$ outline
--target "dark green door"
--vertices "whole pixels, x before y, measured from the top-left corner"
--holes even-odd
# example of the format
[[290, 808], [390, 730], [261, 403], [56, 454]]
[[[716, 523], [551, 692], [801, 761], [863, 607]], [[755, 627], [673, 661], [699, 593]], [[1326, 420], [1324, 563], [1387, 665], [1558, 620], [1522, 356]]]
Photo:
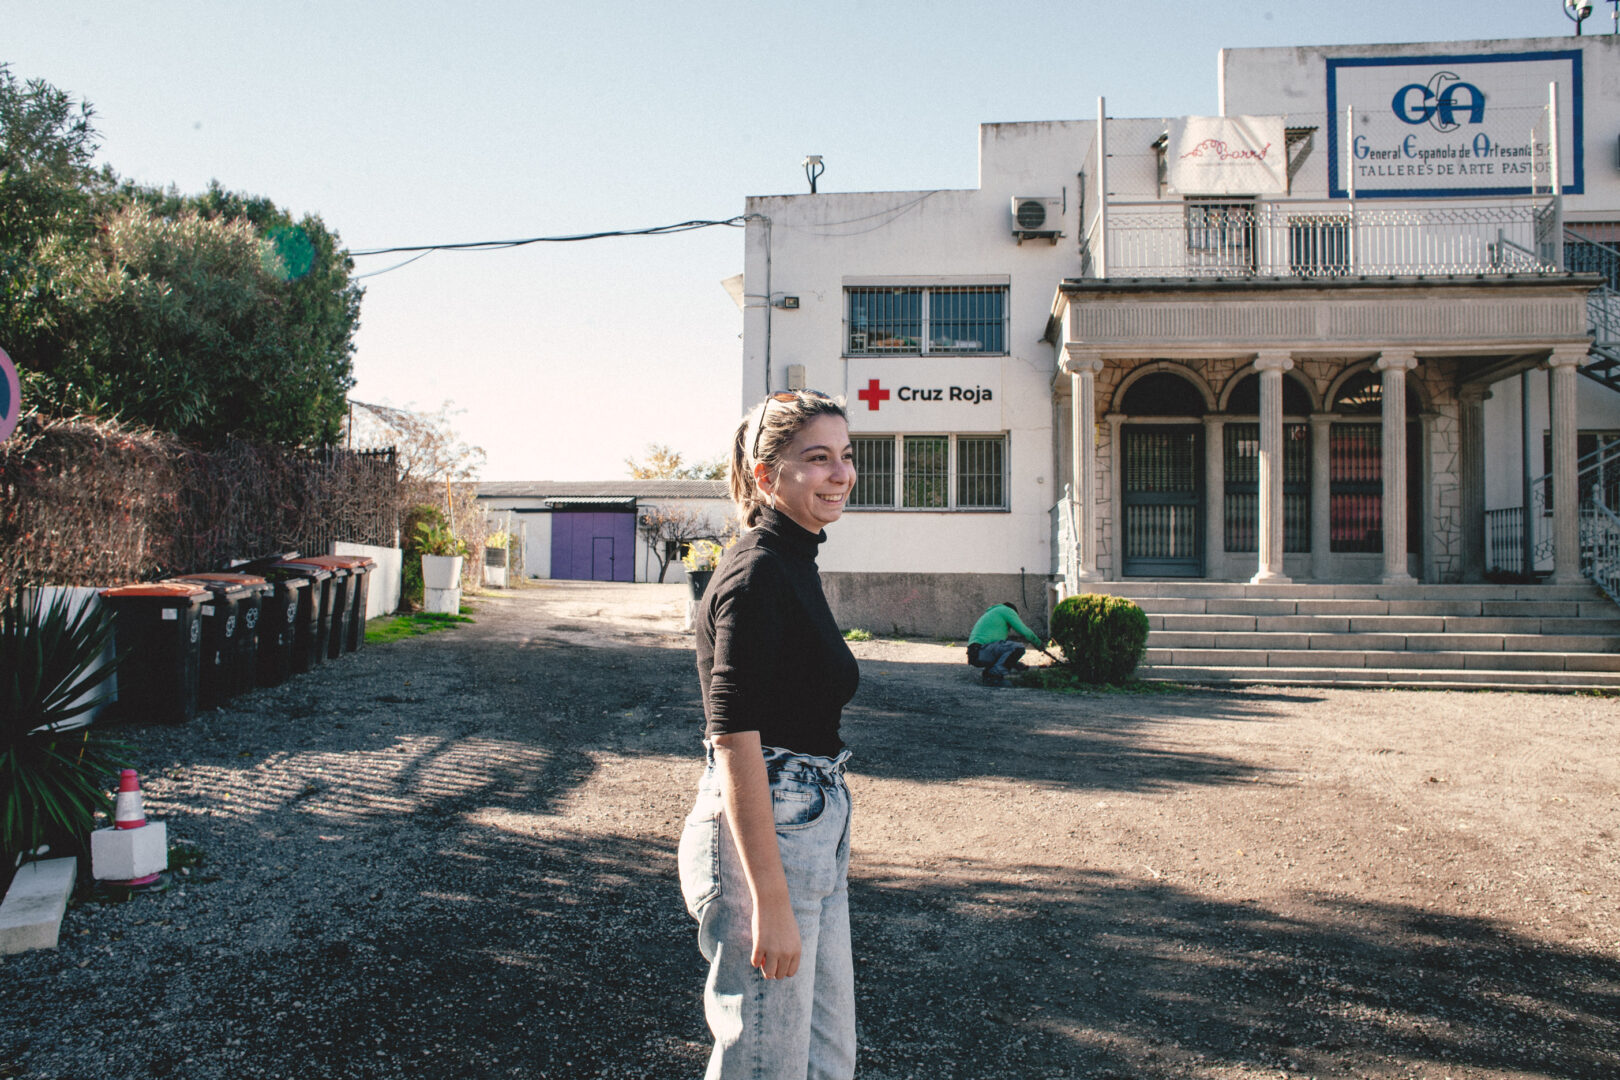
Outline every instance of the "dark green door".
[[1125, 425], [1122, 430], [1122, 448], [1124, 520], [1123, 574], [1127, 576], [1197, 577], [1203, 576], [1203, 430], [1201, 425]]

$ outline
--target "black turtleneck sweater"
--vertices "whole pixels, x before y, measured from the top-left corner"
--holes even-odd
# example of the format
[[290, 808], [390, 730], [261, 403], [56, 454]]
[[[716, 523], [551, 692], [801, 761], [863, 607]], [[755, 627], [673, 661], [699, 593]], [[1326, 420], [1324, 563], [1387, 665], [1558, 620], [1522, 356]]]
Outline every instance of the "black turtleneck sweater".
[[788, 517], [766, 509], [759, 523], [726, 552], [702, 600], [696, 626], [696, 652], [709, 736], [758, 730], [762, 744], [805, 754], [833, 756], [843, 748], [839, 730], [842, 707], [853, 697], [859, 681], [857, 664], [836, 625], [824, 597], [814, 556], [826, 533], [811, 534]]

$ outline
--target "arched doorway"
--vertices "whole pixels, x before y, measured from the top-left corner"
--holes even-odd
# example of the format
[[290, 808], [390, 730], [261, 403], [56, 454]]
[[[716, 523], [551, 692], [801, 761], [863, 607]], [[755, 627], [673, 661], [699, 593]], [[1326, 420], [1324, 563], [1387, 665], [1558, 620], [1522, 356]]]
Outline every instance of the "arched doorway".
[[1204, 395], [1192, 381], [1172, 371], [1155, 371], [1139, 378], [1125, 389], [1119, 410], [1130, 419], [1121, 427], [1121, 455], [1123, 514], [1122, 575], [1131, 576], [1198, 577], [1204, 575], [1203, 508], [1204, 503], [1203, 428], [1200, 419], [1207, 411]]
[[[1336, 416], [1329, 430], [1329, 500], [1330, 550], [1335, 553], [1379, 553], [1383, 551], [1382, 380], [1380, 373], [1369, 368], [1351, 374], [1333, 391], [1328, 410]], [[1421, 427], [1416, 419], [1422, 408], [1414, 389], [1406, 387], [1407, 426], [1406, 449], [1407, 553], [1420, 552], [1423, 518], [1421, 511], [1422, 457]]]

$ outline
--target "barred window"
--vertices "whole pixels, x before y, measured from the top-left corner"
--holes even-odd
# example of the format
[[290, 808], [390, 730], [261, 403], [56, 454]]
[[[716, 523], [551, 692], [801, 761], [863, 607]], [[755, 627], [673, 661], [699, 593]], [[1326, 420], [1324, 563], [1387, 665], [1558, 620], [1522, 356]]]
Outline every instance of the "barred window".
[[903, 505], [912, 508], [944, 509], [948, 507], [949, 485], [949, 436], [904, 436]]
[[851, 443], [857, 475], [856, 484], [848, 502], [850, 507], [881, 508], [893, 507], [895, 503], [895, 439], [891, 436], [852, 436]]
[[941, 286], [917, 287], [865, 286], [846, 288], [846, 353], [853, 355], [994, 355], [1006, 353], [1006, 285], [987, 286]]
[[848, 505], [854, 509], [1007, 510], [1007, 437], [1003, 435], [864, 435], [851, 437], [858, 479]]
[[970, 437], [962, 436], [957, 438], [956, 505], [961, 508], [1000, 508], [1004, 506], [1004, 437]]

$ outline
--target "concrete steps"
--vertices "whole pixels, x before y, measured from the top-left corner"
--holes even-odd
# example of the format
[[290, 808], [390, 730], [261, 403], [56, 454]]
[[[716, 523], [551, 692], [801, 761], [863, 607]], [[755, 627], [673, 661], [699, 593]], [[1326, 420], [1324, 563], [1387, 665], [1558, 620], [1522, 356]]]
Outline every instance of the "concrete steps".
[[1140, 677], [1194, 683], [1483, 688], [1566, 690], [1599, 688], [1620, 690], [1620, 610], [1593, 586], [1513, 585], [1280, 585], [1156, 580], [1092, 583], [1089, 590], [1131, 598], [1147, 612], [1151, 629]]

